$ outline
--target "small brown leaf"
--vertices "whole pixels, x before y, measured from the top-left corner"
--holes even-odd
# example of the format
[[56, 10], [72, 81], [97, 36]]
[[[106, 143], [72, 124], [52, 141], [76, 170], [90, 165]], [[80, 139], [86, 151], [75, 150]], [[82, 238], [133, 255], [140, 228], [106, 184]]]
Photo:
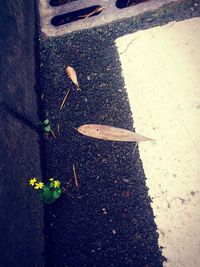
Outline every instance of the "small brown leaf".
[[154, 140], [136, 133], [125, 129], [119, 128], [114, 127], [105, 125], [90, 124], [86, 124], [81, 126], [77, 129], [81, 134], [88, 136], [99, 139], [114, 141], [132, 142], [149, 141]]
[[106, 8], [104, 6], [100, 6], [98, 7], [93, 11], [88, 14], [81, 16], [79, 17], [86, 18], [84, 19], [91, 17], [91, 16], [96, 14], [97, 13], [103, 12], [102, 11]]
[[77, 90], [81, 90], [80, 89], [76, 73], [73, 67], [69, 66], [66, 67], [66, 72], [68, 76], [71, 80], [77, 87]]

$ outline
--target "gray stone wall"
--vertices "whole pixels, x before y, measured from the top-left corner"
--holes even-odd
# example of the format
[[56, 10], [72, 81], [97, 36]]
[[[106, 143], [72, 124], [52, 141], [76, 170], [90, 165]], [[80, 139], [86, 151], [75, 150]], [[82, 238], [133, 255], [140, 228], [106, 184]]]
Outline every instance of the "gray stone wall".
[[35, 7], [34, 0], [8, 0], [4, 1], [0, 1], [0, 124], [0, 226], [0, 267], [17, 266], [43, 266], [43, 260], [42, 256], [43, 248], [43, 208], [37, 196], [29, 186], [28, 183], [30, 177], [41, 176], [39, 136], [38, 131], [37, 99], [36, 92], [35, 49]]

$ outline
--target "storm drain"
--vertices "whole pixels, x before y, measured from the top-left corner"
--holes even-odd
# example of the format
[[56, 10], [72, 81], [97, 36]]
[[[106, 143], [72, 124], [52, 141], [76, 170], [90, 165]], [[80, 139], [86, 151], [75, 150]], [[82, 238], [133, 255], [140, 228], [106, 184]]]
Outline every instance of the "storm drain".
[[57, 36], [76, 31], [86, 29], [98, 26], [109, 23], [113, 21], [138, 15], [144, 12], [156, 9], [160, 7], [165, 4], [177, 1], [175, 0], [108, 0], [49, 0], [40, 0], [40, 21], [41, 29], [42, 33], [48, 36]]

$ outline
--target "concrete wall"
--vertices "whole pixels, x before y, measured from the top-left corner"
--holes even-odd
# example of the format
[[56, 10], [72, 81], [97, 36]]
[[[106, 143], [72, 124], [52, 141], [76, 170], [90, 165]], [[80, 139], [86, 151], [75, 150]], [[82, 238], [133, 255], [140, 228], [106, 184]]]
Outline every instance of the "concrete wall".
[[28, 185], [29, 178], [35, 176], [41, 176], [40, 167], [40, 152], [39, 145], [38, 124], [36, 86], [35, 55], [35, 5], [33, 0], [21, 0], [15, 1], [11, 0], [1, 1], [0, 16], [0, 120], [1, 124], [0, 129], [0, 266], [4, 267], [13, 266], [43, 266], [42, 251], [43, 253], [43, 208], [35, 193]]

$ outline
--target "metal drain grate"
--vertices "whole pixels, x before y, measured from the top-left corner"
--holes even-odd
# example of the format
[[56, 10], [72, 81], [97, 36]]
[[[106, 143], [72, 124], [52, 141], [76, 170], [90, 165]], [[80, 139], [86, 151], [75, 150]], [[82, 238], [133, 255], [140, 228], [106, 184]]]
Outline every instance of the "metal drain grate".
[[[147, 0], [143, 3], [139, 3], [141, 1], [125, 0], [81, 0], [40, 0], [39, 8], [40, 10], [40, 18], [41, 32], [46, 36], [57, 36], [61, 35], [75, 31], [85, 29], [102, 25], [119, 19], [132, 17], [147, 11], [156, 9], [160, 7], [165, 4], [172, 2], [176, 2], [178, 0], [153, 0], [149, 1]], [[99, 12], [94, 11], [98, 7], [104, 7], [104, 9]], [[91, 16], [87, 16], [90, 12]], [[136, 6], [136, 1], [138, 4]]]

